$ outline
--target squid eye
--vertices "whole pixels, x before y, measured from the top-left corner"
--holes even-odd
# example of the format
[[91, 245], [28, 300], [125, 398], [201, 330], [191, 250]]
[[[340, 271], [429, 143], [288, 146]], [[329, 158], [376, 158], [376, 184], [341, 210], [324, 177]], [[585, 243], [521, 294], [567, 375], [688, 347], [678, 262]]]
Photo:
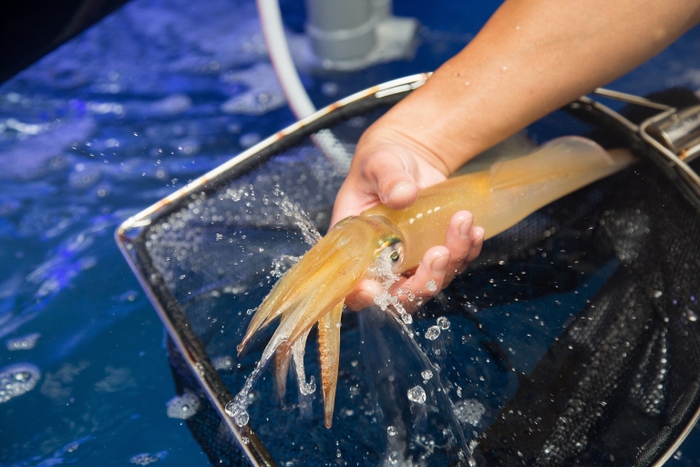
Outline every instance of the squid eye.
[[398, 241], [386, 247], [385, 253], [391, 262], [391, 266], [393, 274], [400, 274], [403, 260], [404, 256], [404, 251], [403, 242]]
[[375, 251], [378, 259], [380, 258], [389, 263], [391, 269], [394, 274], [401, 274], [401, 268], [404, 257], [404, 246], [399, 237], [390, 237], [381, 244], [380, 248]]

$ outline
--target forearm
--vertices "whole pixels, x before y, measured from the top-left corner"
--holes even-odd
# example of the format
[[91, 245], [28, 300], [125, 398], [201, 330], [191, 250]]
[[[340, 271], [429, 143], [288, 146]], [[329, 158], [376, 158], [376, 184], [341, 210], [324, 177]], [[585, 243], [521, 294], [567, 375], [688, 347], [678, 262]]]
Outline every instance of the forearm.
[[[395, 107], [381, 119], [377, 138], [402, 141], [447, 174], [453, 172], [468, 159], [550, 112], [631, 70], [662, 50], [700, 20], [700, 0], [681, 0], [670, 2], [663, 0], [585, 0], [579, 1], [549, 0], [507, 0], [470, 44], [459, 54], [443, 65], [425, 85]], [[371, 128], [366, 140], [372, 142], [373, 132]]]

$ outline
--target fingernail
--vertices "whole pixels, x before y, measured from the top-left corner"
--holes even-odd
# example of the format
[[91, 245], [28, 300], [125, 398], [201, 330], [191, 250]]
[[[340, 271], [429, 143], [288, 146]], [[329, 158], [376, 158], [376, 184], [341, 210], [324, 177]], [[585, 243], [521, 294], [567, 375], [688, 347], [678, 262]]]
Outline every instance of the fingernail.
[[431, 269], [435, 272], [441, 274], [445, 272], [449, 261], [449, 256], [445, 254], [440, 256], [434, 260], [431, 265]]
[[459, 231], [459, 235], [464, 239], [469, 239], [471, 234], [471, 223], [470, 223], [465, 220], [460, 224]]
[[478, 227], [474, 227], [474, 237], [477, 238], [484, 237], [485, 233], [485, 230], [482, 228], [484, 227], [476, 226]]
[[383, 196], [381, 200], [383, 204], [388, 204], [391, 198], [395, 198], [396, 196], [400, 196], [401, 192], [406, 190], [409, 186], [409, 183], [405, 181], [401, 181], [393, 186], [388, 194], [384, 198]]

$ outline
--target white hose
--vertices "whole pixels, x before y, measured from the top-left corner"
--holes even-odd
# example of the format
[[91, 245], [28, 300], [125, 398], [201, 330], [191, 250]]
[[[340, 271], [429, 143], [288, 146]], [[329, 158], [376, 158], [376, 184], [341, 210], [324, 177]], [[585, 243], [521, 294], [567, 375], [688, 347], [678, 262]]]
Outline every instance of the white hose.
[[[278, 0], [256, 0], [257, 6], [262, 26], [262, 30], [270, 59], [283, 92], [294, 115], [299, 119], [309, 116], [317, 110], [304, 87], [292, 59], [284, 31]], [[313, 141], [326, 156], [338, 171], [347, 173], [350, 163], [351, 156], [330, 130], [322, 130], [311, 136]]]

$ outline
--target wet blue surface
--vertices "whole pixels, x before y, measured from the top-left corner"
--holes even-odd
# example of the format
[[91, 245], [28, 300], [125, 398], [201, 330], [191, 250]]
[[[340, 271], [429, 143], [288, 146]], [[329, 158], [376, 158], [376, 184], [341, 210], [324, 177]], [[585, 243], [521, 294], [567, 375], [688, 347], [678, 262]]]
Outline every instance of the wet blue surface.
[[[113, 241], [113, 231], [120, 222], [294, 120], [272, 75], [252, 1], [218, 0], [196, 3], [181, 0], [136, 0], [0, 87], [0, 359], [0, 378], [15, 378], [13, 397], [0, 404], [0, 465], [115, 465], [157, 463], [172, 465], [208, 465], [208, 461], [181, 419], [168, 417], [166, 403], [176, 394], [163, 345], [163, 328]], [[397, 1], [396, 14], [418, 16], [424, 25], [415, 59], [376, 66], [358, 73], [303, 77], [319, 107], [367, 86], [409, 74], [431, 70], [459, 50], [488, 17], [496, 3], [450, 1], [440, 8], [426, 9], [420, 1]], [[613, 85], [619, 90], [642, 94], [677, 84], [700, 89], [700, 31], [697, 27], [664, 53]], [[700, 433], [696, 431], [671, 465], [700, 465]], [[291, 29], [299, 31], [303, 22], [302, 2], [286, 1], [282, 4]]]

